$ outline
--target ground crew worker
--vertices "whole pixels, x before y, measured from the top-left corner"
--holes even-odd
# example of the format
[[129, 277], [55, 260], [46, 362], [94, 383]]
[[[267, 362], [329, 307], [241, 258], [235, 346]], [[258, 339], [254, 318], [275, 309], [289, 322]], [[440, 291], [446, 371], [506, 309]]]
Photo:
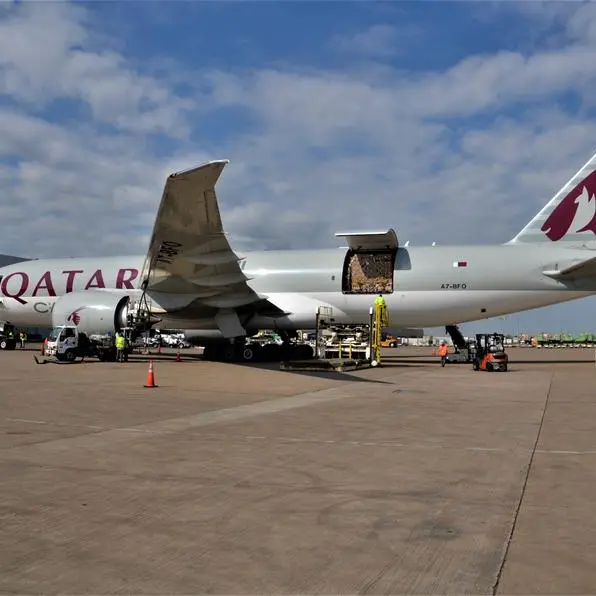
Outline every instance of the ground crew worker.
[[380, 315], [381, 327], [385, 327], [388, 326], [388, 322], [387, 309], [386, 302], [381, 293], [375, 299], [374, 303], [376, 308], [380, 308]]
[[446, 358], [449, 352], [449, 348], [443, 340], [439, 349], [439, 354], [440, 358], [441, 366], [444, 367], [446, 363]]
[[375, 305], [384, 306], [386, 306], [386, 302], [382, 294], [379, 294], [375, 299]]
[[115, 346], [117, 350], [116, 360], [119, 362], [124, 362], [126, 342], [124, 337], [121, 333], [116, 333], [115, 342]]
[[19, 334], [20, 344], [20, 348], [23, 349], [25, 348], [25, 344], [27, 339], [26, 333], [23, 331], [22, 330]]

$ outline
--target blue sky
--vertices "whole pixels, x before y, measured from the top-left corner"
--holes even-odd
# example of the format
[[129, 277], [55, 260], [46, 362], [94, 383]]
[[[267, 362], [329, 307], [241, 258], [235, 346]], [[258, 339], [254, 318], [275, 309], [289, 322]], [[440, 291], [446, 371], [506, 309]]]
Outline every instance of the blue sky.
[[[34, 257], [109, 255], [145, 251], [166, 174], [217, 157], [232, 160], [218, 186], [223, 221], [232, 241], [239, 250], [287, 247], [336, 246], [335, 231], [346, 228], [395, 226], [401, 239], [412, 244], [503, 243], [519, 231], [596, 149], [596, 4], [575, 2], [252, 2], [0, 2], [0, 211], [4, 222], [0, 252]], [[466, 332], [491, 327], [509, 330], [595, 330], [596, 299], [463, 327]]]

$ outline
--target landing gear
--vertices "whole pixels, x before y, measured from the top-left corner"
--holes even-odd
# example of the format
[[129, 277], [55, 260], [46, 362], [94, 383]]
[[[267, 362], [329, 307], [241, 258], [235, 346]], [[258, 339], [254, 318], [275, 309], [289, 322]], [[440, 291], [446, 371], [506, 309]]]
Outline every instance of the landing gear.
[[246, 344], [243, 342], [235, 342], [226, 344], [211, 344], [205, 347], [204, 354], [204, 359], [209, 361], [232, 362], [255, 362], [260, 360], [261, 348], [258, 344]]
[[260, 352], [260, 346], [256, 345], [245, 345], [242, 350], [242, 354], [241, 357], [242, 361], [247, 362], [254, 362], [259, 360]]
[[246, 342], [244, 338], [238, 338], [232, 343], [213, 343], [205, 347], [203, 359], [211, 361], [248, 363], [261, 362], [279, 362], [285, 360], [306, 360], [314, 358], [314, 352], [311, 346], [304, 344], [297, 344], [292, 342], [289, 334], [280, 333], [283, 344], [269, 343], [262, 345], [256, 342]]

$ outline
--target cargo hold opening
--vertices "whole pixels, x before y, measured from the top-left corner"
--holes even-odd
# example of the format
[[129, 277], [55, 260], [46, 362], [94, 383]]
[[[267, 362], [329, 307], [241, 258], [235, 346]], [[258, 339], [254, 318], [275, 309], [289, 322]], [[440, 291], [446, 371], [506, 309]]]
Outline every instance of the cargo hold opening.
[[348, 249], [345, 256], [342, 273], [342, 293], [347, 294], [385, 294], [394, 292], [394, 270], [398, 247], [397, 236], [394, 229], [383, 232], [358, 233], [358, 232], [338, 234], [335, 236], [342, 236], [348, 239]]
[[342, 279], [342, 292], [349, 294], [370, 294], [393, 293], [394, 267], [396, 255], [395, 251], [389, 252], [356, 252], [349, 250], [346, 255], [344, 265]]

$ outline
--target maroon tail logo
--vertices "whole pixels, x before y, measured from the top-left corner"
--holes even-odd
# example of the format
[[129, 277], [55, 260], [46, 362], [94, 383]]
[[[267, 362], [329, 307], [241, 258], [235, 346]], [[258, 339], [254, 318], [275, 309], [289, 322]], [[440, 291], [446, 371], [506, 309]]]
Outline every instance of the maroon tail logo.
[[541, 231], [552, 241], [558, 241], [568, 233], [578, 233], [590, 231], [596, 236], [596, 169], [583, 180], [560, 202], [541, 227]]
[[67, 317], [67, 321], [73, 322], [75, 326], [79, 326], [78, 325], [81, 319], [79, 312], [85, 308], [84, 306], [79, 308], [74, 311]]

